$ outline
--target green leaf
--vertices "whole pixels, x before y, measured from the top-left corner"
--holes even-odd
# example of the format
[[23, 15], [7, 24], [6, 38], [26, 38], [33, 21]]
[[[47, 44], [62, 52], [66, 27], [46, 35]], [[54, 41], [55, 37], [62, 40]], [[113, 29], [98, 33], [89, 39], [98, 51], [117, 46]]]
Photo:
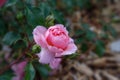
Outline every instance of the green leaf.
[[35, 67], [38, 72], [43, 78], [47, 78], [48, 76], [48, 75], [50, 68], [49, 69], [48, 65], [42, 65], [38, 63], [37, 64], [36, 62]]
[[25, 69], [25, 79], [23, 80], [34, 80], [35, 74], [35, 70], [32, 64], [33, 63], [28, 63]]
[[87, 30], [86, 35], [87, 36], [85, 36], [87, 40], [92, 40], [96, 38], [97, 37], [95, 33], [89, 30]]
[[89, 31], [90, 26], [88, 24], [84, 23], [82, 23], [81, 26], [83, 29], [87, 31], [88, 29]]
[[97, 42], [96, 40], [96, 46], [95, 51], [96, 53], [99, 57], [103, 56], [103, 55], [105, 51], [104, 43], [102, 41], [98, 40]]
[[75, 40], [76, 45], [77, 44], [84, 42], [86, 40], [82, 37], [81, 37]]
[[41, 3], [39, 7], [40, 7], [42, 16], [45, 18], [50, 14], [51, 10], [50, 6], [46, 3]]
[[117, 33], [115, 29], [111, 26], [109, 26], [109, 30], [110, 34], [114, 37], [117, 37]]
[[91, 5], [90, 0], [77, 0], [76, 3], [80, 8], [81, 9], [88, 9], [92, 7], [92, 3]]
[[12, 46], [14, 50], [23, 49], [25, 49], [27, 46], [27, 42], [26, 44], [25, 40], [20, 39], [22, 40], [18, 40], [12, 45], [14, 46]]
[[15, 4], [17, 4], [15, 3], [19, 0], [8, 0], [7, 5], [6, 3], [6, 7], [9, 7]]
[[38, 25], [44, 25], [45, 23], [45, 19], [41, 13], [41, 10], [39, 8], [33, 7], [29, 7], [27, 6], [25, 11], [27, 19], [28, 24], [34, 27]]
[[111, 25], [107, 24], [103, 24], [103, 29], [106, 33], [106, 31], [110, 33], [111, 36], [116, 37], [117, 37], [117, 32]]
[[20, 34], [13, 32], [10, 32], [6, 33], [6, 34], [3, 39], [3, 42], [8, 45], [10, 45], [14, 43], [18, 40], [21, 39]]
[[56, 10], [51, 12], [53, 13], [53, 14], [57, 23], [64, 24], [65, 24], [65, 22], [64, 17], [62, 13]]
[[81, 46], [81, 50], [83, 53], [87, 51], [89, 47], [88, 47], [87, 43], [82, 43]]
[[13, 74], [11, 70], [10, 70], [8, 71], [7, 71], [1, 75], [0, 76], [0, 80], [11, 80], [14, 75]]
[[82, 30], [76, 30], [76, 31], [75, 35], [78, 36], [80, 36], [84, 34], [86, 32]]
[[1, 27], [0, 32], [0, 36], [1, 36], [5, 33], [7, 29], [3, 20], [0, 20], [0, 29]]

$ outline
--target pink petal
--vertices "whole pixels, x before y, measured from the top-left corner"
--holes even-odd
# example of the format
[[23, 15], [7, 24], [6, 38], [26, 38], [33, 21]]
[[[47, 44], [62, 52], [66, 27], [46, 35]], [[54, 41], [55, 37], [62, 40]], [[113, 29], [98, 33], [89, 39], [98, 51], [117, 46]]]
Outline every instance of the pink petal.
[[66, 49], [61, 55], [70, 55], [76, 52], [77, 48], [77, 47], [74, 43], [73, 39], [70, 39], [70, 43], [69, 43], [67, 48]]
[[[66, 48], [69, 42], [69, 38], [65, 36], [52, 36], [54, 37], [51, 36], [47, 37], [50, 39], [49, 40], [51, 39], [51, 41], [53, 44], [55, 46], [59, 48], [64, 49]], [[52, 37], [50, 38], [49, 37]]]
[[34, 29], [36, 33], [37, 32], [39, 34], [46, 34], [44, 33], [48, 30], [43, 26], [38, 26]]
[[38, 55], [39, 59], [40, 57], [39, 61], [40, 63], [47, 64], [51, 62], [54, 58], [54, 54], [47, 49], [43, 48], [42, 48], [40, 53]]
[[24, 72], [24, 69], [27, 63], [27, 61], [24, 61], [17, 64], [14, 64], [12, 67], [13, 72], [14, 70], [15, 75], [22, 76]]
[[[47, 43], [52, 46], [56, 46], [58, 48], [65, 49], [67, 46], [69, 41], [69, 37], [67, 31], [63, 25], [61, 24], [56, 24], [58, 25], [51, 26], [46, 33], [45, 36]], [[65, 34], [61, 34], [58, 36], [59, 35], [55, 35], [53, 34], [58, 32], [62, 32]], [[50, 31], [53, 30], [55, 31]]]
[[37, 26], [33, 31], [33, 37], [36, 43], [42, 47], [46, 47], [46, 41], [44, 35], [47, 30], [47, 29], [41, 26]]
[[64, 30], [65, 33], [68, 34], [68, 30], [67, 32], [66, 27], [63, 27], [65, 26], [61, 24], [57, 24], [53, 26], [50, 27], [59, 28], [63, 30]]
[[0, 0], [0, 7], [1, 7], [5, 4], [6, 0]]
[[50, 67], [53, 69], [57, 69], [59, 67], [61, 60], [61, 58], [53, 58], [55, 59], [51, 62], [50, 63]]
[[58, 48], [54, 46], [47, 45], [48, 49], [52, 52], [55, 53], [59, 53], [63, 52], [63, 50]]
[[28, 62], [24, 61], [18, 64], [18, 70], [20, 71], [16, 71], [21, 75], [24, 73], [24, 69], [27, 63]]

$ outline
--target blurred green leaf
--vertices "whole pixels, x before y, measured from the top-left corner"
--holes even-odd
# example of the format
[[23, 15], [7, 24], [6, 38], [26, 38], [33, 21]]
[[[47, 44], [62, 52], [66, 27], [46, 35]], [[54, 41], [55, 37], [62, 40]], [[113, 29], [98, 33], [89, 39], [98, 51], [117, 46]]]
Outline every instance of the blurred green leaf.
[[110, 36], [117, 37], [117, 32], [111, 25], [107, 24], [103, 24], [103, 30], [106, 32], [108, 32], [112, 35]]
[[7, 5], [6, 3], [6, 7], [9, 7], [15, 4], [17, 4], [15, 3], [19, 0], [8, 0]]
[[92, 40], [96, 38], [97, 38], [96, 34], [93, 32], [89, 30], [87, 30], [86, 35], [87, 36], [85, 36], [87, 40]]
[[39, 63], [35, 63], [35, 67], [36, 69], [42, 77], [47, 78], [49, 73], [50, 68], [46, 65], [42, 65]]
[[86, 31], [80, 30], [76, 30], [76, 32], [75, 36], [80, 36], [86, 33], [84, 32]]
[[14, 50], [23, 49], [25, 49], [27, 46], [27, 42], [26, 44], [25, 40], [20, 39], [22, 40], [18, 40], [12, 45], [14, 46], [12, 46]]
[[25, 79], [23, 80], [34, 80], [35, 74], [35, 70], [32, 64], [33, 63], [28, 63], [25, 69]]
[[77, 39], [75, 39], [75, 43], [78, 44], [84, 42], [86, 40], [82, 37], [81, 37]]
[[11, 80], [14, 75], [13, 74], [11, 70], [10, 70], [8, 71], [7, 71], [1, 75], [0, 76], [0, 80]]
[[23, 14], [22, 12], [18, 12], [16, 17], [18, 17], [16, 18], [20, 20], [21, 18], [22, 20]]
[[52, 13], [54, 15], [55, 19], [56, 22], [61, 24], [65, 24], [65, 22], [64, 17], [62, 13], [56, 10], [53, 10]]
[[39, 7], [41, 10], [41, 15], [45, 18], [50, 14], [52, 9], [50, 7], [47, 3], [41, 3]]
[[43, 25], [45, 20], [43, 17], [43, 16], [40, 15], [40, 9], [39, 8], [27, 7], [26, 10], [26, 15], [28, 24], [34, 27], [38, 25]]
[[89, 47], [88, 47], [87, 43], [82, 43], [81, 46], [81, 50], [83, 53], [87, 51]]
[[3, 36], [7, 29], [5, 25], [4, 20], [3, 22], [0, 18], [0, 29], [1, 27], [0, 32], [0, 36]]
[[76, 4], [81, 8], [79, 9], [90, 9], [92, 5], [90, 2], [90, 0], [76, 0]]
[[18, 40], [21, 39], [20, 34], [13, 32], [10, 32], [6, 33], [6, 34], [3, 39], [3, 42], [8, 45], [10, 45], [14, 43]]
[[88, 29], [89, 31], [90, 26], [86, 23], [82, 23], [81, 26], [83, 29], [87, 31]]
[[97, 40], [96, 43], [95, 53], [100, 57], [103, 56], [103, 55], [105, 51], [105, 47], [103, 42], [99, 40]]
[[110, 34], [114, 37], [117, 37], [117, 33], [115, 29], [111, 26], [109, 26], [109, 30]]

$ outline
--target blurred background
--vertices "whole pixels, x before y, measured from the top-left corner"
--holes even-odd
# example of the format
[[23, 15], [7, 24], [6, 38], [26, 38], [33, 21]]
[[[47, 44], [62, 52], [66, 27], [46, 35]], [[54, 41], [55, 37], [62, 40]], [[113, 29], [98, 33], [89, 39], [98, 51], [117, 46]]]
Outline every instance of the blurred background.
[[[33, 79], [31, 78], [32, 79], [26, 78], [31, 76], [31, 67], [27, 66], [25, 72], [25, 80], [120, 80], [120, 0], [0, 0], [0, 80], [11, 80], [14, 75], [14, 73], [12, 69], [11, 68], [12, 65], [25, 60], [29, 60], [30, 63], [31, 61], [32, 68], [34, 71], [33, 73], [35, 74]], [[34, 45], [33, 37], [32, 32], [34, 28], [38, 25], [41, 25], [46, 27], [47, 29], [50, 25], [51, 26], [55, 24], [61, 24], [65, 25], [65, 26], [69, 32], [69, 34], [74, 40], [74, 41], [78, 48], [77, 52], [73, 55], [63, 57], [62, 63], [61, 64], [58, 70], [51, 70], [48, 66], [40, 64], [40, 62], [38, 66], [38, 61], [34, 60], [35, 57], [36, 59], [35, 53], [40, 52], [39, 48]]]

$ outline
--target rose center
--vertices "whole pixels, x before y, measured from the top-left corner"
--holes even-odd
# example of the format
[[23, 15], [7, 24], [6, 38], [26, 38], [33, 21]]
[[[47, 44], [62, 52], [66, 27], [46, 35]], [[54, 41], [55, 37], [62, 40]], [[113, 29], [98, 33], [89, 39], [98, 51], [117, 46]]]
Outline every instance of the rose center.
[[58, 28], [53, 29], [49, 30], [53, 32], [51, 33], [55, 36], [65, 35], [65, 33]]
[[48, 43], [48, 44], [52, 46], [55, 46], [62, 49], [66, 49], [66, 48], [68, 44], [69, 39], [68, 35], [64, 32], [65, 31], [58, 28], [51, 28], [53, 29], [49, 29], [50, 35], [49, 33], [49, 37], [48, 35], [46, 39]]

